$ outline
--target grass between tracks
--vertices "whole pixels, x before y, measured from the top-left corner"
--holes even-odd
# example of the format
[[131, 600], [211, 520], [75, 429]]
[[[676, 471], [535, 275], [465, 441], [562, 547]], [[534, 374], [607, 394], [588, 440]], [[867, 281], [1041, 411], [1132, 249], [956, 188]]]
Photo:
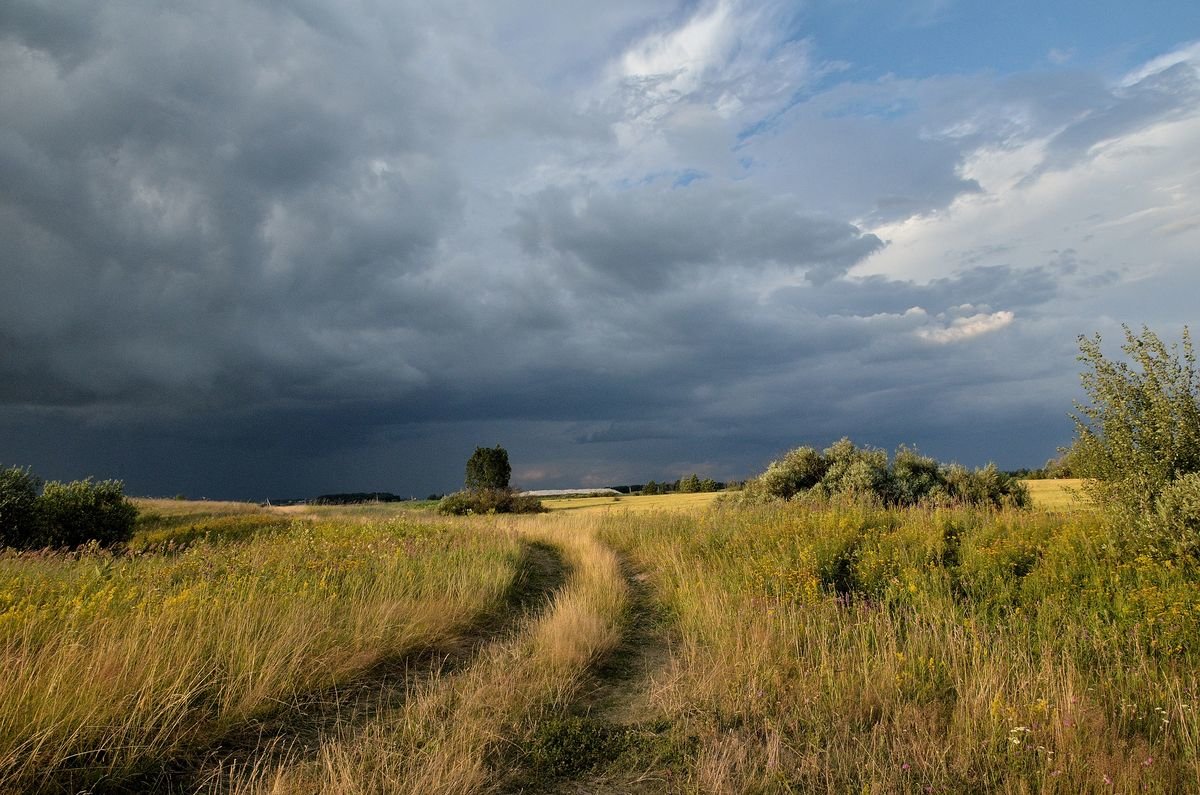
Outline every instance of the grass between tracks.
[[[540, 613], [534, 614], [510, 637], [488, 646], [468, 669], [415, 687], [401, 703], [384, 709], [365, 726], [325, 741], [312, 761], [291, 759], [273, 768], [250, 770], [236, 789], [246, 792], [409, 793], [466, 793], [486, 791], [507, 785], [519, 786], [529, 761], [526, 749], [540, 726], [565, 714], [590, 667], [619, 643], [628, 601], [628, 589], [614, 554], [595, 539], [584, 522], [539, 517], [500, 523], [500, 527], [516, 527], [525, 538], [560, 549], [567, 569], [566, 583]], [[496, 523], [480, 518], [483, 527]]]

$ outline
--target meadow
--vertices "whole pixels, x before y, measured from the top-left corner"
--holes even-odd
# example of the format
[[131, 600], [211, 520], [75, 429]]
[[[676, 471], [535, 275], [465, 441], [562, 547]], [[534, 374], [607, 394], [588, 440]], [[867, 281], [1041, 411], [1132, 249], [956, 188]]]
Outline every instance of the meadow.
[[142, 501], [138, 532], [127, 552], [0, 553], [0, 656], [7, 679], [0, 693], [0, 792], [234, 792], [238, 793], [521, 792], [1200, 792], [1200, 579], [1194, 567], [1121, 556], [1106, 524], [1062, 483], [1033, 483], [1033, 509], [875, 508], [849, 502], [734, 505], [705, 495], [579, 500], [543, 515], [444, 517], [398, 505], [273, 509], [233, 504]]

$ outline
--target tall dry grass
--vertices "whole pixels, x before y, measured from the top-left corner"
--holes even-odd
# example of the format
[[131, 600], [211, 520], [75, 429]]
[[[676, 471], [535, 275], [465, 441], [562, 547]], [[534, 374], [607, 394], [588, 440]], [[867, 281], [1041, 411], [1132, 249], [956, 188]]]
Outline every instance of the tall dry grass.
[[69, 554], [0, 554], [0, 756], [0, 791], [87, 786], [101, 778], [118, 781], [221, 735], [228, 728], [276, 709], [295, 694], [325, 687], [385, 657], [412, 651], [452, 636], [485, 612], [498, 609], [513, 580], [521, 546], [515, 535], [426, 522], [398, 521], [385, 523], [325, 524], [290, 522], [236, 544], [222, 539], [195, 542], [180, 552], [114, 555], [94, 550]]
[[528, 618], [511, 637], [492, 644], [466, 670], [416, 686], [401, 705], [382, 711], [371, 723], [324, 742], [314, 760], [292, 759], [279, 766], [249, 770], [235, 790], [264, 793], [469, 793], [491, 791], [521, 772], [523, 760], [514, 755], [541, 722], [566, 710], [588, 669], [619, 642], [629, 594], [615, 555], [592, 536], [587, 522], [569, 518], [532, 517], [506, 520], [478, 519], [472, 524], [512, 529], [525, 539], [559, 549], [569, 577], [543, 611]]
[[814, 510], [794, 506], [719, 509], [701, 518], [679, 514], [610, 516], [601, 520], [601, 537], [630, 552], [651, 575], [659, 597], [676, 622], [680, 640], [653, 693], [654, 704], [680, 737], [697, 739], [696, 751], [680, 769], [679, 790], [698, 792], [1179, 792], [1200, 790], [1200, 674], [1200, 581], [1194, 568], [1115, 558], [1098, 518], [1033, 512], [884, 511], [846, 505]]
[[[504, 602], [523, 550], [567, 575], [551, 599], [503, 634], [478, 639], [474, 654], [450, 670], [435, 665], [353, 719], [334, 724], [312, 747], [255, 755], [198, 783], [212, 790], [264, 793], [487, 792], [566, 786], [561, 777], [597, 770], [601, 778], [685, 792], [1200, 792], [1200, 575], [1193, 562], [1121, 558], [1110, 527], [1094, 512], [934, 510], [891, 511], [851, 504], [783, 504], [692, 512], [568, 512], [539, 517], [381, 520], [361, 512], [258, 528], [246, 541], [234, 525], [217, 532], [176, 527], [192, 544], [184, 550], [116, 557], [0, 555], [0, 662], [14, 674], [0, 696], [0, 791], [68, 780], [73, 767], [117, 777], [195, 746], [299, 691], [312, 692], [384, 656], [438, 642]], [[645, 688], [650, 711], [632, 728], [601, 712], [578, 718], [582, 684], [624, 639], [633, 599], [617, 553], [648, 577], [636, 596], [644, 618], [653, 614], [666, 641], [653, 669], [623, 686]], [[537, 753], [558, 753], [539, 774]], [[575, 740], [587, 763], [570, 764]]]

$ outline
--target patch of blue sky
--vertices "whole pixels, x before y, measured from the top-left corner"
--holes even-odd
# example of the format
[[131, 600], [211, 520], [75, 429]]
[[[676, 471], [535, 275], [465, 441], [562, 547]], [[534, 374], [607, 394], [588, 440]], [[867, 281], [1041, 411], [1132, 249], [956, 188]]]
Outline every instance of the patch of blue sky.
[[685, 188], [695, 181], [711, 177], [710, 173], [692, 168], [674, 169], [647, 173], [637, 178], [624, 178], [615, 180], [612, 184], [615, 189], [625, 191], [641, 188], [670, 180], [672, 188]]
[[706, 172], [689, 168], [679, 172], [672, 184], [672, 188], [682, 188], [690, 185], [694, 181], [707, 178], [712, 175]]
[[964, 0], [928, 0], [915, 4], [899, 4], [882, 0], [814, 0], [800, 13], [799, 33], [813, 41], [816, 58], [850, 63], [842, 79], [870, 79], [888, 74], [914, 78], [985, 71], [1012, 73], [1031, 69], [1086, 65], [1115, 76], [1148, 59], [1200, 37], [1200, 3], [1195, 0], [1145, 0], [1135, 3], [1128, 0], [1006, 0], [1002, 2], [968, 2]]

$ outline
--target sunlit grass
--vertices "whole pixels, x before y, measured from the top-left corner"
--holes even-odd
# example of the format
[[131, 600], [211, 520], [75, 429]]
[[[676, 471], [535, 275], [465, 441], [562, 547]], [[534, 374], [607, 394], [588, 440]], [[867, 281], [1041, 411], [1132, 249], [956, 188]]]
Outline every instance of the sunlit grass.
[[1070, 518], [1044, 512], [884, 511], [851, 506], [811, 509], [789, 505], [754, 509], [721, 509], [700, 517], [684, 514], [604, 516], [602, 538], [628, 551], [644, 566], [681, 636], [653, 701], [680, 735], [700, 737], [700, 751], [680, 773], [683, 790], [693, 792], [892, 791], [1195, 791], [1199, 786], [1200, 582], [1194, 569], [1114, 558], [1101, 523], [1085, 511]]
[[[182, 552], [114, 555], [98, 552], [75, 554], [0, 554], [0, 666], [5, 682], [0, 691], [0, 791], [126, 776], [283, 703], [293, 694], [325, 687], [384, 658], [442, 641], [500, 604], [514, 577], [520, 544], [513, 534], [418, 522], [316, 524], [286, 520], [238, 542], [212, 535], [196, 539]], [[207, 521], [260, 519], [256, 512]]]
[[1087, 503], [1086, 497], [1082, 495], [1083, 479], [1038, 479], [1022, 481], [1029, 491], [1033, 507], [1051, 510], [1071, 510], [1086, 507]]
[[131, 500], [138, 509], [140, 515], [169, 517], [182, 516], [221, 516], [235, 514], [264, 513], [267, 509], [254, 503], [229, 501], [190, 500], [158, 498], [132, 498]]
[[[604, 779], [674, 792], [1175, 792], [1200, 790], [1200, 575], [1193, 562], [1121, 557], [1110, 528], [1095, 511], [1078, 508], [889, 510], [852, 504], [711, 505], [714, 494], [551, 501], [594, 506], [530, 517], [433, 518], [397, 505], [281, 511], [195, 512], [182, 524], [160, 513], [160, 541], [141, 554], [0, 555], [0, 660], [7, 677], [0, 695], [0, 792], [115, 778], [196, 747], [304, 692], [311, 693], [382, 658], [443, 642], [485, 614], [495, 621], [527, 545], [556, 550], [567, 570], [561, 587], [539, 612], [511, 616], [505, 632], [482, 640], [461, 669], [434, 670], [400, 697], [380, 701], [367, 719], [337, 725], [312, 745], [219, 772], [209, 785], [241, 792], [393, 792], [588, 791], [585, 781], [561, 781], [577, 756], [620, 747], [600, 740], [651, 732], [651, 752], [609, 757]], [[663, 646], [653, 670], [623, 686], [642, 688], [640, 729], [615, 729], [603, 711], [578, 718], [581, 689], [622, 638], [631, 608], [634, 571], [643, 615], [656, 615]], [[558, 737], [587, 743], [591, 748], [555, 745]]]
[[703, 510], [715, 502], [719, 494], [714, 492], [703, 493], [676, 493], [664, 495], [629, 495], [594, 497], [564, 498], [542, 498], [543, 505], [551, 511], [568, 511], [625, 510], [636, 512], [671, 510]]
[[[537, 517], [502, 521], [526, 539], [560, 548], [569, 573], [567, 582], [541, 614], [531, 618], [516, 636], [491, 646], [466, 672], [436, 679], [427, 689], [413, 693], [400, 708], [381, 713], [374, 721], [323, 743], [315, 759], [305, 762], [291, 760], [278, 767], [250, 770], [237, 790], [246, 792], [297, 793], [466, 793], [491, 791], [520, 773], [520, 758], [513, 753], [541, 722], [566, 711], [589, 667], [619, 643], [628, 590], [614, 553], [596, 540], [585, 520]], [[494, 520], [480, 518], [473, 521], [490, 526]]]

